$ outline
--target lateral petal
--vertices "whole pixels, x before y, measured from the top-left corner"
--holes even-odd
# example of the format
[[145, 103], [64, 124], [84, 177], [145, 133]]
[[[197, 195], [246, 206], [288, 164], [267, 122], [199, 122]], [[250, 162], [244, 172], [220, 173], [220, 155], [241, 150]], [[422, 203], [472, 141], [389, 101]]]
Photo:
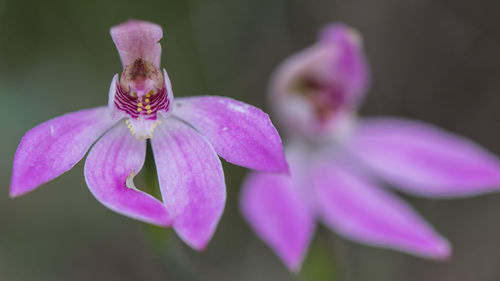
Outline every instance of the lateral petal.
[[134, 176], [141, 170], [144, 162], [146, 150], [145, 141], [136, 139], [128, 130], [125, 126], [120, 124], [104, 135], [91, 150], [87, 158], [85, 165], [85, 176], [89, 189], [98, 201], [115, 212], [149, 223], [161, 226], [167, 226], [171, 224], [170, 216], [162, 203], [152, 196], [135, 188], [133, 181]]
[[22, 195], [59, 176], [70, 169], [81, 160], [94, 141], [100, 136], [115, 122], [110, 116], [106, 107], [97, 107], [99, 108], [88, 109], [77, 111], [60, 116], [45, 122], [28, 131], [23, 137], [17, 149], [14, 160], [12, 178], [10, 188], [10, 196], [13, 197]]
[[168, 118], [156, 129], [152, 144], [162, 196], [165, 206], [174, 219], [173, 226], [176, 231], [183, 240], [192, 247], [198, 250], [204, 249], [212, 236], [223, 212], [226, 196], [224, 176], [220, 161], [211, 145], [193, 129], [179, 120], [172, 118]]
[[351, 148], [361, 159], [381, 177], [403, 191], [419, 195], [435, 197], [452, 197], [473, 195], [500, 189], [500, 159], [475, 143], [463, 137], [447, 132], [429, 124], [397, 118], [371, 118], [364, 121], [351, 142]]
[[284, 155], [281, 139], [266, 113], [255, 107], [226, 97], [204, 96], [200, 97], [177, 98], [173, 114], [186, 121], [207, 138], [219, 155], [227, 161], [244, 167], [269, 172], [288, 172], [288, 167]]
[[314, 219], [307, 205], [294, 185], [293, 179], [284, 175], [264, 173], [260, 172], [253, 172], [248, 175], [243, 184], [240, 200], [240, 206], [242, 214], [259, 237], [273, 249], [287, 267], [292, 271], [296, 272], [299, 270], [314, 233], [315, 224]]
[[314, 178], [314, 187], [317, 198], [318, 208], [325, 224], [333, 230], [350, 239], [367, 244], [395, 249], [428, 258], [445, 259], [450, 255], [451, 250], [448, 242], [433, 230], [431, 226], [422, 218], [407, 204], [382, 188], [358, 175], [354, 175], [340, 166], [332, 163], [322, 162], [315, 167]]

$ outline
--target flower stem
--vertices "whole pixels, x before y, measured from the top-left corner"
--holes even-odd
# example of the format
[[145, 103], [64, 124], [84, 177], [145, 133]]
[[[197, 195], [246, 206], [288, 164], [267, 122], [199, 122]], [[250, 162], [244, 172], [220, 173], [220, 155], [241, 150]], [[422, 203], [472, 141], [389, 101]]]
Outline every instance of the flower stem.
[[333, 281], [338, 280], [338, 269], [335, 254], [331, 242], [332, 240], [330, 236], [333, 235], [328, 231], [324, 231], [320, 228], [317, 232], [316, 239], [313, 241], [302, 267], [302, 269], [297, 280], [303, 280], [320, 281], [324, 280]]
[[[157, 256], [165, 267], [169, 275], [169, 280], [178, 280], [195, 281], [200, 280], [194, 275], [194, 271], [185, 257], [180, 258], [178, 254], [182, 254], [179, 245], [180, 241], [174, 237], [172, 230], [152, 225], [147, 225], [146, 230], [151, 244], [154, 249]], [[160, 200], [161, 200], [161, 192], [160, 192], [156, 168], [150, 143], [148, 141], [146, 157], [143, 172], [144, 178], [144, 185], [143, 190]]]

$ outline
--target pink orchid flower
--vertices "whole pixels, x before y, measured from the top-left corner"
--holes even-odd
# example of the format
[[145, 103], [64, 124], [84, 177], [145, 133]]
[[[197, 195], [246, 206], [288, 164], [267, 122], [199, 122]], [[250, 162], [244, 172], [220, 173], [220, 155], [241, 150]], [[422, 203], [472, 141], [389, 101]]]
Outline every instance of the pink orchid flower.
[[[21, 141], [15, 155], [10, 193], [14, 197], [28, 192], [68, 171], [83, 158], [90, 146], [97, 140], [86, 160], [84, 171], [86, 182], [92, 194], [105, 206], [119, 213], [142, 221], [160, 226], [172, 226], [181, 238], [194, 249], [203, 249], [211, 238], [223, 211], [226, 197], [224, 175], [218, 155], [232, 163], [254, 169], [272, 172], [288, 172], [280, 138], [267, 115], [257, 108], [229, 98], [204, 96], [174, 99], [169, 78], [165, 70], [160, 71], [161, 46], [158, 42], [162, 37], [162, 28], [154, 23], [131, 20], [111, 29], [111, 35], [119, 53], [124, 68], [120, 78], [116, 74], [111, 82], [108, 106], [93, 108], [66, 114], [43, 123], [27, 132]], [[162, 197], [162, 201], [134, 187], [133, 178], [142, 168], [146, 152], [146, 139], [150, 139], [156, 164]]]
[[244, 216], [259, 237], [269, 245], [292, 271], [299, 270], [315, 228], [315, 220], [320, 221], [332, 230], [349, 239], [362, 243], [399, 250], [423, 257], [441, 259], [448, 258], [452, 250], [447, 240], [439, 235], [413, 208], [383, 187], [379, 181], [383, 181], [403, 192], [433, 198], [444, 198], [468, 196], [496, 190], [500, 187], [500, 160], [478, 145], [466, 139], [421, 122], [397, 118], [356, 118], [356, 109], [366, 91], [369, 79], [360, 36], [350, 28], [339, 24], [333, 24], [325, 29], [316, 44], [286, 60], [277, 70], [271, 82], [271, 102], [276, 108], [277, 115], [290, 135], [290, 144], [285, 148], [291, 171], [291, 176], [257, 172], [250, 174], [244, 182], [241, 198], [241, 209]]

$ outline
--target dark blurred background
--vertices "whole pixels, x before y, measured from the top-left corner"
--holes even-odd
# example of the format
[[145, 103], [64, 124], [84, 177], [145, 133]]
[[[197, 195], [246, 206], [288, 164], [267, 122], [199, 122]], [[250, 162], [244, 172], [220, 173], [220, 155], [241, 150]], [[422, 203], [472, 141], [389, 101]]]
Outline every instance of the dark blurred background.
[[246, 170], [225, 163], [228, 198], [226, 210], [213, 239], [205, 252], [195, 252], [182, 243], [170, 229], [162, 230], [111, 212], [94, 199], [85, 185], [82, 162], [63, 176], [20, 198], [8, 199], [8, 190], [13, 156], [18, 143], [25, 131], [42, 122], [63, 113], [106, 103], [109, 84], [113, 75], [122, 70], [119, 58], [108, 32], [110, 27], [132, 17], [156, 22], [164, 28], [162, 65], [168, 69], [176, 96], [211, 94], [228, 96], [265, 108], [265, 95], [269, 75], [283, 59], [314, 42], [317, 30], [330, 21], [342, 21], [358, 29], [364, 36], [366, 49], [373, 72], [373, 86], [361, 113], [373, 115], [398, 115], [428, 121], [473, 139], [500, 155], [500, 22], [498, 1], [391, 0], [293, 1], [278, 0], [102, 1], [42, 1], [0, 0], [0, 98], [1, 152], [0, 171], [2, 191], [0, 198], [0, 280], [155, 280], [343, 280], [347, 281], [458, 280], [490, 281], [500, 279], [500, 194], [490, 194], [468, 199], [448, 200], [432, 200], [403, 196], [454, 245], [454, 255], [449, 262], [433, 262], [396, 252], [352, 243], [320, 226], [300, 275], [291, 275], [268, 248], [256, 238], [239, 214], [237, 204], [239, 185]]

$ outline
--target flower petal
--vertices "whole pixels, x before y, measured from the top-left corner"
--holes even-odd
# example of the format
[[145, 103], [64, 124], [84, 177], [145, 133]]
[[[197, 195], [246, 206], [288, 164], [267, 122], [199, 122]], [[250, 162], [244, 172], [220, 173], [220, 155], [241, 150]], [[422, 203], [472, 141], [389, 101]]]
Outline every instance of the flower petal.
[[314, 173], [314, 187], [317, 198], [318, 208], [326, 225], [342, 235], [353, 240], [373, 245], [391, 248], [430, 258], [445, 259], [450, 255], [450, 248], [449, 243], [432, 229], [409, 205], [388, 192], [372, 183], [352, 174], [335, 164], [326, 162], [318, 165]]
[[104, 205], [114, 211], [119, 213], [142, 221], [161, 226], [166, 226], [171, 224], [170, 218], [166, 209], [162, 203], [152, 196], [135, 188], [133, 184], [133, 178], [141, 169], [144, 162], [146, 149], [145, 141], [136, 139], [128, 130], [126, 126], [120, 124], [114, 128], [103, 136], [95, 145], [90, 152], [85, 163], [85, 177], [89, 188], [92, 194]]
[[269, 94], [271, 104], [281, 125], [291, 133], [314, 138], [328, 137], [340, 130], [350, 121], [352, 113], [365, 95], [369, 84], [369, 68], [364, 54], [361, 37], [358, 32], [347, 26], [340, 24], [329, 24], [321, 33], [318, 42], [288, 58], [276, 70], [271, 77]]
[[258, 236], [272, 248], [291, 271], [298, 271], [303, 260], [314, 232], [315, 224], [311, 213], [294, 185], [291, 178], [283, 175], [254, 172], [247, 177], [244, 182], [241, 195], [241, 211], [248, 222]]
[[12, 197], [22, 195], [59, 176], [70, 169], [81, 160], [93, 142], [109, 128], [114, 122], [109, 116], [107, 107], [100, 107], [98, 108], [88, 109], [66, 114], [41, 124], [27, 132], [22, 139], [17, 149], [14, 160], [12, 178], [10, 189], [10, 194]]
[[419, 122], [393, 118], [374, 118], [365, 120], [352, 142], [352, 150], [360, 157], [379, 175], [401, 190], [420, 195], [442, 197], [466, 196], [500, 189], [500, 160], [495, 156], [476, 144], [462, 137], [452, 134], [433, 126]]
[[363, 44], [361, 35], [354, 29], [341, 23], [334, 23], [325, 27], [320, 34], [321, 42], [324, 44], [329, 44], [338, 48], [337, 60], [332, 64], [333, 70], [332, 78], [342, 85], [347, 93], [353, 95], [355, 99], [359, 100], [366, 92], [369, 85], [369, 69], [363, 51]]
[[223, 211], [226, 197], [224, 177], [221, 164], [214, 150], [208, 142], [193, 129], [175, 118], [168, 118], [156, 129], [152, 144], [163, 201], [174, 220], [173, 226], [182, 239], [192, 247], [199, 250], [204, 249], [213, 234]]
[[266, 113], [255, 107], [229, 98], [204, 96], [201, 97], [177, 98], [173, 114], [188, 122], [203, 135], [208, 139], [215, 149], [217, 153], [227, 161], [245, 167], [270, 172], [287, 172], [288, 170], [280, 137]]
[[110, 31], [113, 40], [119, 52], [122, 63], [124, 67], [133, 62], [138, 58], [141, 58], [154, 64], [158, 69], [160, 65], [161, 46], [158, 42], [162, 37], [162, 29], [159, 25], [144, 21], [130, 20], [117, 26], [112, 27]]

